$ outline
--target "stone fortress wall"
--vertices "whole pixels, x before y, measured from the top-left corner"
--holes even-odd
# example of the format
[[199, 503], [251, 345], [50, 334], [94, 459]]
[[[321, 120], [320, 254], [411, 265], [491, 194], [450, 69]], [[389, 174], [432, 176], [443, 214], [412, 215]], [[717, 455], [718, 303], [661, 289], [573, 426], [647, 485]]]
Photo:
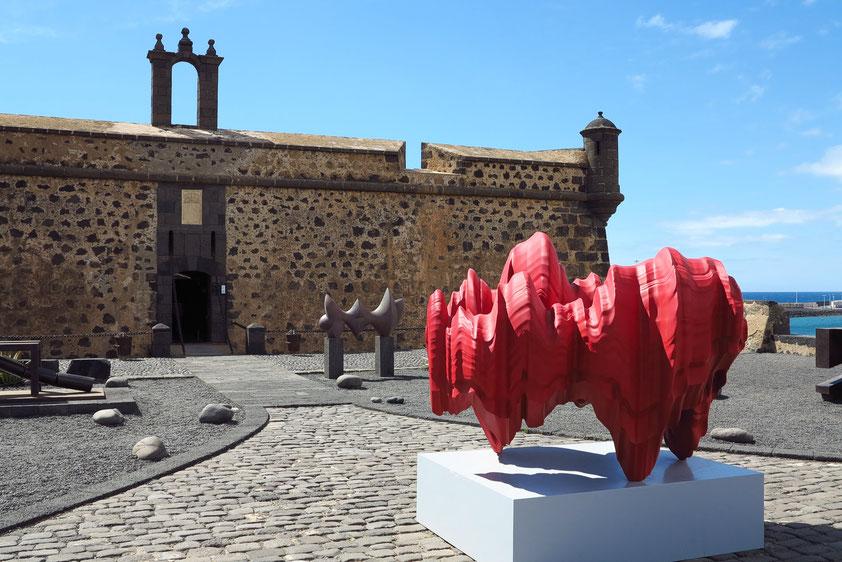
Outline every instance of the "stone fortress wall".
[[[437, 288], [453, 292], [471, 267], [494, 287], [510, 249], [539, 229], [550, 234], [571, 279], [594, 272], [604, 277], [609, 265], [605, 224], [622, 199], [617, 181], [617, 127], [600, 116], [583, 130], [584, 148], [526, 152], [427, 143], [422, 148], [422, 170], [405, 169], [405, 143], [398, 141], [208, 129], [181, 126], [120, 123], [0, 114], [0, 272], [0, 336], [65, 334], [73, 337], [46, 340], [46, 357], [111, 356], [113, 339], [95, 334], [148, 331], [157, 322], [173, 325], [173, 285], [179, 272], [199, 272], [208, 277], [208, 341], [224, 341], [226, 328], [237, 352], [244, 352], [244, 331], [231, 323], [265, 325], [269, 353], [285, 351], [283, 331], [315, 329], [327, 292], [346, 310], [359, 297], [368, 308], [376, 306], [387, 287], [407, 304], [402, 327], [424, 326], [427, 297]], [[423, 330], [404, 330], [396, 333], [398, 347], [422, 347]], [[322, 334], [304, 333], [302, 352], [321, 351]], [[373, 348], [373, 336], [368, 333], [360, 343], [346, 337], [347, 350]], [[134, 337], [134, 355], [148, 355], [149, 335]]]

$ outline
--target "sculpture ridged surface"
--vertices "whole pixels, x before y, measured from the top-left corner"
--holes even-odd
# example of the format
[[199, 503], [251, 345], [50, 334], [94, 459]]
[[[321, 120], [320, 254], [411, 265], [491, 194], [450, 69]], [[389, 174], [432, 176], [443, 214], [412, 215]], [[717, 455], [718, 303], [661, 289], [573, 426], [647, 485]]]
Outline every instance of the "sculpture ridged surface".
[[539, 427], [556, 405], [572, 402], [580, 407], [591, 403], [597, 418], [610, 430], [621, 467], [629, 481], [644, 480], [654, 467], [663, 440], [679, 460], [691, 456], [706, 431], [710, 404], [725, 383], [727, 370], [745, 344], [746, 332], [741, 291], [719, 261], [710, 258], [688, 259], [672, 248], [662, 249], [655, 258], [630, 266], [612, 266], [603, 284], [595, 274], [569, 283], [548, 235], [539, 232], [511, 250], [495, 291], [470, 270], [459, 291], [451, 294], [449, 304], [439, 289], [430, 296], [427, 311], [426, 342], [428, 352], [432, 408], [435, 414], [458, 413], [472, 406], [493, 449], [499, 454], [526, 422], [527, 427]]
[[375, 310], [369, 311], [357, 298], [349, 311], [343, 311], [335, 301], [329, 295], [325, 295], [324, 309], [325, 313], [319, 320], [319, 327], [332, 338], [339, 338], [346, 324], [355, 337], [359, 337], [364, 329], [370, 324], [380, 336], [391, 336], [403, 314], [404, 308], [404, 299], [394, 299], [387, 287], [380, 303]]

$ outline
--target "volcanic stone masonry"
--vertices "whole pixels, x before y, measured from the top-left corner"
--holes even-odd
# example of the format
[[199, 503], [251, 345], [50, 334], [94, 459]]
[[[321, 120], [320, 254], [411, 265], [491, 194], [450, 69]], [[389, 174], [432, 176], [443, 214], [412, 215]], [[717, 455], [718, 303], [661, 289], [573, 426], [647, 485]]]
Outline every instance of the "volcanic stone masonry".
[[[618, 187], [617, 141], [620, 130], [600, 115], [583, 130], [584, 148], [526, 152], [425, 143], [422, 147], [422, 170], [405, 168], [405, 142], [216, 129], [215, 89], [207, 89], [202, 100], [206, 127], [123, 123], [0, 114], [0, 271], [0, 336], [70, 335], [45, 341], [45, 357], [112, 356], [114, 339], [96, 335], [148, 331], [159, 321], [174, 328], [178, 318], [186, 340], [224, 342], [227, 330], [236, 352], [244, 352], [244, 326], [256, 322], [267, 327], [267, 352], [285, 352], [284, 331], [315, 329], [327, 292], [346, 310], [358, 296], [382, 295], [386, 288], [407, 303], [404, 318], [395, 335], [398, 347], [422, 347], [424, 331], [399, 328], [424, 326], [426, 299], [435, 289], [456, 290], [469, 267], [488, 280], [499, 274], [510, 248], [539, 230], [549, 233], [569, 276], [604, 275], [610, 265], [605, 224], [623, 198]], [[214, 52], [192, 62], [192, 43], [174, 54], [155, 47], [149, 59], [162, 77], [161, 63], [219, 64]], [[322, 333], [303, 333], [301, 352], [320, 351]], [[150, 336], [138, 335], [133, 340], [133, 355], [149, 354]], [[373, 334], [366, 334], [360, 343], [346, 337], [347, 350], [373, 349]], [[169, 90], [158, 88], [152, 111], [165, 112]]]

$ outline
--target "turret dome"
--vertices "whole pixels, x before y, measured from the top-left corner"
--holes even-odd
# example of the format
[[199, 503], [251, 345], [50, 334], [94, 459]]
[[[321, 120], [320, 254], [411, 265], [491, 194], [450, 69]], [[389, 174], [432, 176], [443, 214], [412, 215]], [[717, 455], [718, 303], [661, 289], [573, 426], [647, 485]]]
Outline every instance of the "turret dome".
[[599, 110], [598, 114], [598, 118], [593, 120], [586, 126], [584, 130], [592, 129], [607, 128], [618, 129], [613, 122], [603, 117], [603, 112]]

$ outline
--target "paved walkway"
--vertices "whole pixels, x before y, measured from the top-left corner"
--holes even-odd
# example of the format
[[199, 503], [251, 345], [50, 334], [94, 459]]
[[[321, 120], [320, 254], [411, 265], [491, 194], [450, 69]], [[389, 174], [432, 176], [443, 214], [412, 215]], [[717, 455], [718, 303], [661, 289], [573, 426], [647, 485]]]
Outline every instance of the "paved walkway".
[[[232, 450], [177, 473], [0, 536], [0, 560], [42, 560], [53, 561], [119, 558], [126, 560], [165, 560], [192, 558], [207, 560], [413, 560], [434, 559], [465, 560], [469, 559], [414, 521], [416, 454], [420, 452], [488, 447], [480, 428], [398, 416], [342, 404], [322, 407], [270, 408], [271, 421], [264, 430]], [[766, 549], [719, 557], [715, 560], [842, 560], [842, 464], [719, 453], [700, 453], [704, 457], [764, 471], [766, 484]], [[320, 395], [310, 382], [254, 357], [244, 362], [242, 358], [229, 362], [227, 358], [192, 358], [179, 361], [222, 391], [239, 392], [234, 401], [271, 404], [295, 395], [297, 400]], [[517, 436], [517, 446], [564, 442], [560, 438], [532, 434]]]

